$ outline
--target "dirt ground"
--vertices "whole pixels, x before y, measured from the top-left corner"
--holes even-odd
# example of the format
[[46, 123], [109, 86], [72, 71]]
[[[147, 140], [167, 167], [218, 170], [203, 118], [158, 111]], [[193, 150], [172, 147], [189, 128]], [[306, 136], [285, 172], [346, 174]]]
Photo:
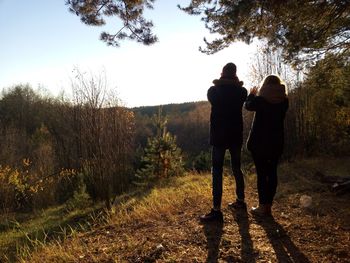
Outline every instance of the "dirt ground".
[[[189, 200], [188, 210], [179, 211], [175, 217], [170, 220], [164, 218], [160, 221], [129, 225], [118, 229], [113, 227], [104, 228], [83, 237], [84, 241], [88, 247], [101, 242], [106, 244], [106, 248], [100, 247], [96, 250], [96, 254], [105, 253], [105, 257], [96, 256], [102, 261], [110, 262], [113, 258], [118, 262], [234, 262], [346, 262], [350, 262], [350, 224], [349, 219], [342, 216], [337, 207], [330, 208], [330, 213], [315, 214], [311, 211], [303, 211], [294, 201], [280, 199], [274, 208], [274, 217], [270, 219], [256, 219], [245, 211], [233, 211], [229, 209], [224, 209], [225, 220], [223, 224], [212, 223], [201, 225], [198, 220], [198, 216], [203, 210], [200, 205], [193, 206], [194, 203]], [[126, 243], [125, 247], [117, 245], [114, 251], [111, 242]], [[337, 205], [350, 205], [347, 201]], [[251, 197], [255, 195], [249, 191], [247, 196]], [[248, 198], [248, 203], [252, 203], [252, 198]], [[130, 244], [130, 235], [134, 241]], [[88, 255], [84, 260], [89, 261]]]
[[[153, 217], [140, 220], [130, 220], [126, 223], [104, 226], [89, 232], [80, 234], [71, 241], [67, 241], [62, 247], [68, 250], [72, 247], [76, 247], [72, 255], [75, 255], [73, 262], [220, 262], [318, 262], [350, 262], [350, 194], [338, 196], [329, 191], [329, 185], [319, 183], [313, 173], [308, 174], [293, 168], [293, 172], [288, 172], [289, 167], [284, 167], [284, 175], [280, 177], [280, 184], [273, 209], [273, 218], [265, 219], [255, 218], [246, 210], [234, 211], [227, 207], [227, 203], [233, 201], [233, 179], [225, 177], [225, 183], [223, 201], [224, 223], [199, 224], [198, 216], [209, 211], [211, 202], [210, 187], [206, 189], [208, 195], [204, 198], [199, 198], [194, 194], [187, 197], [170, 213], [163, 213], [155, 210], [157, 221]], [[247, 182], [246, 193], [248, 207], [255, 205], [257, 197], [254, 179]], [[303, 209], [300, 204], [300, 198], [304, 193], [313, 197], [312, 206]], [[206, 180], [210, 181], [210, 176], [206, 175]]]

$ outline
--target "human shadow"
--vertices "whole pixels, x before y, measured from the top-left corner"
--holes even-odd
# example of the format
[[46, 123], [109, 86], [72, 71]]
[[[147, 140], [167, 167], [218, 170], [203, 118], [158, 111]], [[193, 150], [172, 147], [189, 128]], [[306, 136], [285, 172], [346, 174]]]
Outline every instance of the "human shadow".
[[221, 239], [223, 232], [223, 222], [209, 222], [203, 224], [203, 228], [207, 241], [207, 248], [208, 252], [206, 261], [207, 263], [211, 263], [218, 262], [219, 250]]
[[242, 209], [238, 210], [232, 211], [233, 217], [234, 219], [237, 223], [239, 229], [239, 233], [241, 237], [241, 258], [242, 262], [251, 263], [257, 262], [256, 261], [257, 253], [254, 251], [253, 244], [249, 230], [250, 223], [248, 213], [246, 209]]
[[256, 223], [260, 224], [265, 231], [270, 242], [275, 252], [276, 256], [278, 262], [289, 263], [296, 263], [294, 262], [303, 263], [310, 263], [310, 261], [300, 250], [293, 242], [286, 231], [273, 217], [270, 218], [258, 219]]

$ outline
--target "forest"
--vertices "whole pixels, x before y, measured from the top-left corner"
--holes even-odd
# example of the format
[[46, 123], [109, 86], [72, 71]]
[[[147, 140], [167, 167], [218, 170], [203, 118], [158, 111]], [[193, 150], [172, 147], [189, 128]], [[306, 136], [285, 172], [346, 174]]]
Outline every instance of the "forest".
[[[71, 85], [72, 97], [54, 97], [27, 84], [18, 84], [3, 88], [0, 98], [0, 232], [0, 261], [32, 260], [38, 262], [49, 257], [54, 250], [62, 252], [53, 262], [95, 262], [116, 260], [118, 251], [126, 251], [127, 262], [176, 262], [176, 256], [161, 261], [161, 255], [172, 252], [180, 254], [186, 246], [186, 231], [198, 230], [208, 239], [206, 245], [196, 240], [197, 232], [190, 232], [191, 244], [199, 247], [191, 252], [193, 256], [204, 247], [208, 247], [206, 262], [218, 262], [220, 243], [227, 251], [221, 253], [229, 255], [231, 241], [221, 240], [222, 228], [209, 229], [204, 227], [199, 230], [195, 220], [200, 206], [208, 201], [211, 164], [211, 147], [209, 143], [209, 123], [211, 107], [208, 101], [200, 101], [128, 108], [113, 90], [108, 88], [106, 76], [98, 73], [86, 74], [75, 68]], [[293, 188], [282, 189], [278, 200], [287, 200], [290, 211], [281, 205], [276, 207], [282, 212], [276, 219], [289, 220], [288, 212], [300, 207], [287, 198], [299, 198], [301, 194], [316, 192], [317, 197], [331, 191], [319, 182], [330, 180], [328, 176], [318, 171], [313, 173], [307, 160], [312, 159], [341, 162], [341, 168], [349, 164], [343, 163], [350, 157], [350, 112], [349, 3], [345, 1], [286, 1], [286, 7], [282, 8], [280, 1], [235, 1], [235, 5], [227, 1], [201, 1], [191, 1], [187, 7], [179, 6], [181, 10], [190, 15], [201, 15], [205, 26], [220, 37], [212, 41], [206, 40], [200, 51], [207, 54], [214, 54], [238, 40], [250, 43], [257, 38], [262, 42], [250, 65], [250, 79], [244, 83], [260, 83], [264, 77], [272, 73], [281, 77], [288, 90], [289, 107], [285, 121], [285, 146], [282, 158], [282, 171], [298, 183], [288, 181]], [[105, 17], [116, 16], [125, 24], [116, 34], [103, 32], [100, 37], [108, 46], [118, 47], [121, 40], [129, 39], [147, 45], [155, 44], [157, 36], [152, 33], [153, 23], [143, 18], [143, 9], [152, 9], [154, 1], [66, 1], [70, 11], [78, 16], [85, 25], [103, 26]], [[339, 219], [335, 214], [336, 210], [347, 219], [350, 213], [342, 206], [348, 199], [348, 189], [336, 205], [317, 203], [322, 212], [304, 209], [293, 213], [299, 216], [287, 226], [297, 222], [296, 232], [298, 237], [303, 236], [300, 225], [315, 233], [326, 224], [317, 227], [311, 224], [319, 219], [329, 223], [327, 215]], [[238, 240], [241, 260], [227, 255], [226, 262], [256, 262], [251, 258], [256, 254], [248, 228], [252, 221], [246, 216], [238, 220], [235, 215], [231, 215], [243, 240]], [[243, 169], [250, 187], [255, 179], [252, 159], [245, 145], [255, 113], [243, 110], [244, 129], [242, 155]], [[344, 259], [349, 255], [344, 244], [349, 227], [341, 221], [338, 228], [340, 234], [329, 242], [340, 245], [336, 248], [325, 248], [326, 260]], [[117, 248], [107, 253], [108, 247], [94, 259], [92, 250], [82, 253], [81, 239], [93, 247], [95, 242], [89, 235], [101, 237], [103, 244], [110, 244], [109, 231], [121, 242], [112, 242]], [[281, 260], [277, 244], [270, 241], [276, 253], [276, 262], [318, 262], [321, 256], [312, 254], [316, 247], [309, 250], [311, 261], [306, 260], [293, 243], [293, 249], [299, 253], [294, 261], [284, 253]], [[292, 244], [286, 230], [274, 220], [272, 237], [267, 230], [271, 225], [263, 226], [269, 240], [283, 238]], [[53, 214], [59, 218], [45, 228], [42, 222], [35, 223], [31, 232], [23, 230], [23, 225], [36, 219], [48, 218]], [[321, 236], [312, 235], [313, 246], [332, 231], [327, 228]], [[179, 238], [179, 249], [159, 243], [162, 238], [170, 243]], [[79, 243], [66, 258], [66, 242]], [[153, 226], [158, 240], [148, 238], [140, 243]], [[183, 235], [173, 236], [175, 232], [167, 227], [175, 222]], [[297, 177], [301, 170], [310, 176], [305, 178]], [[191, 211], [177, 211], [178, 207], [191, 207]], [[183, 229], [189, 219], [194, 228]], [[225, 175], [229, 174], [229, 161], [227, 157]], [[57, 244], [45, 246], [47, 241], [56, 240]], [[249, 187], [248, 193], [250, 198], [255, 195]], [[298, 239], [299, 248], [306, 241]], [[31, 257], [33, 250], [40, 255]], [[124, 248], [118, 245], [126, 240]], [[282, 176], [282, 183], [288, 180]], [[210, 82], [203, 92], [210, 87]]]
[[[127, 108], [120, 105], [116, 97], [106, 93], [102, 78], [93, 77], [89, 78], [79, 73], [73, 88], [74, 92], [73, 101], [46, 96], [25, 85], [20, 85], [4, 90], [0, 101], [1, 143], [1, 198], [3, 211], [30, 211], [66, 202], [83, 188], [93, 200], [105, 200], [108, 208], [113, 196], [123, 193], [133, 186], [137, 172], [143, 166], [142, 159], [150, 139], [156, 138], [177, 146], [181, 152], [183, 167], [188, 171], [206, 172], [210, 170], [209, 122], [210, 106], [208, 102], [192, 102], [149, 107]], [[286, 147], [283, 158], [287, 160], [302, 156], [343, 156], [349, 154], [350, 140], [350, 66], [346, 56], [329, 55], [309, 69], [303, 80], [288, 79], [290, 106], [285, 124], [286, 130]], [[244, 138], [247, 138], [252, 119], [252, 113], [244, 110]], [[243, 161], [247, 163], [252, 162], [244, 146], [243, 149]], [[165, 124], [158, 126], [154, 118], [160, 114]], [[173, 140], [166, 138], [165, 133], [174, 136]], [[262, 64], [266, 63], [266, 58], [259, 58]], [[266, 57], [277, 55], [266, 53]], [[162, 151], [170, 151], [165, 147]], [[170, 154], [167, 158], [175, 158]]]

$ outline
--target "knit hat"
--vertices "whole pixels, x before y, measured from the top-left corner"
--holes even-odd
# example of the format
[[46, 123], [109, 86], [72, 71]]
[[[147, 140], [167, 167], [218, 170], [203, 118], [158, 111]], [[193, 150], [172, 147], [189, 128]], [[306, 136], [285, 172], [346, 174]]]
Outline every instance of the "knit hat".
[[235, 76], [236, 76], [236, 71], [237, 69], [235, 64], [233, 63], [228, 63], [223, 67], [221, 75], [223, 77], [231, 77], [231, 78]]

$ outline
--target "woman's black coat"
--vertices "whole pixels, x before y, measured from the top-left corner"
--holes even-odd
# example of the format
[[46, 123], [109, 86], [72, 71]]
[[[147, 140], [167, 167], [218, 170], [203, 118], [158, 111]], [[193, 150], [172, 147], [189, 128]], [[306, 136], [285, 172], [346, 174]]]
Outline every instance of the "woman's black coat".
[[245, 103], [245, 108], [250, 111], [256, 111], [247, 144], [248, 150], [257, 155], [274, 158], [279, 158], [283, 152], [284, 138], [284, 120], [288, 107], [289, 102], [287, 98], [279, 103], [268, 103], [263, 97], [250, 94]]
[[210, 129], [210, 144], [214, 146], [229, 148], [232, 147], [241, 147], [243, 140], [243, 131], [242, 108], [247, 96], [247, 90], [238, 83], [225, 83], [224, 80], [222, 84], [209, 88], [207, 95], [208, 99], [211, 104]]

